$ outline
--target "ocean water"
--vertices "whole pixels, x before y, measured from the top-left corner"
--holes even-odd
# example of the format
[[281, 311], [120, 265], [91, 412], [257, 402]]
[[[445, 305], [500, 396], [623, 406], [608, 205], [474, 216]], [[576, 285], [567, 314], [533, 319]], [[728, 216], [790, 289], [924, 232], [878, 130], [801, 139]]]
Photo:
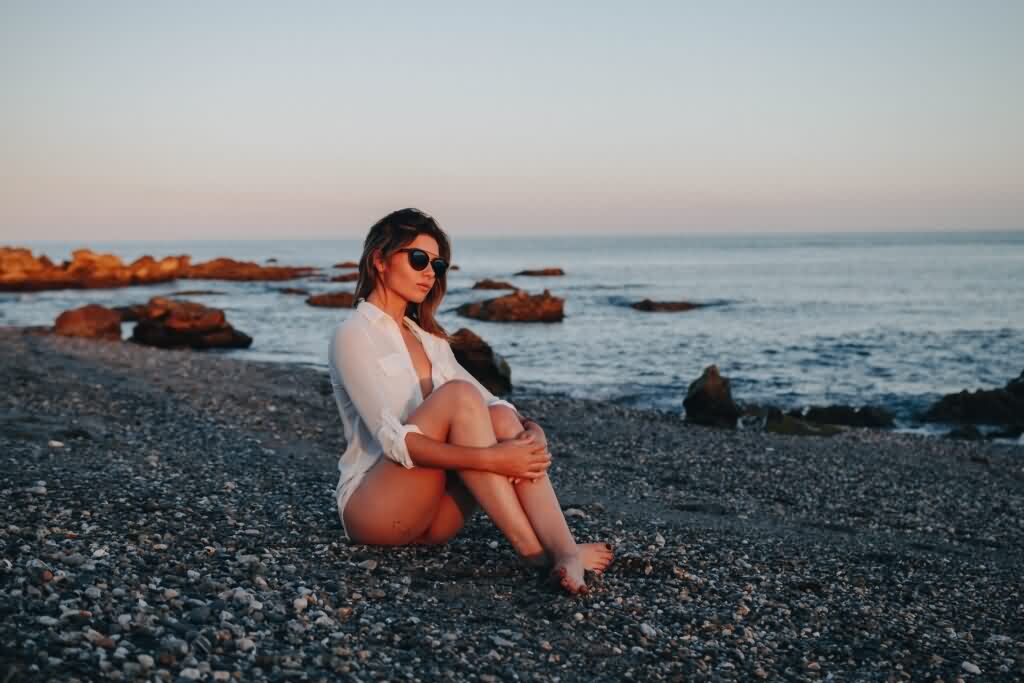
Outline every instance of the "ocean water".
[[[510, 362], [515, 396], [553, 394], [610, 400], [629, 405], [681, 411], [687, 385], [713, 362], [731, 381], [735, 399], [790, 408], [834, 403], [885, 406], [897, 414], [901, 429], [931, 431], [915, 422], [915, 415], [946, 392], [1002, 386], [1024, 368], [1024, 232], [950, 233], [912, 233], [536, 237], [513, 239], [453, 238], [453, 260], [461, 269], [449, 274], [449, 290], [438, 319], [449, 331], [468, 326]], [[301, 297], [278, 294], [280, 286], [301, 286], [315, 293], [353, 288], [352, 284], [305, 281], [243, 283], [189, 280], [145, 287], [0, 294], [0, 325], [51, 324], [60, 311], [85, 304], [124, 305], [180, 290], [213, 289], [224, 294], [188, 297], [225, 310], [230, 323], [255, 338], [251, 349], [217, 352], [240, 358], [307, 364], [324, 368], [328, 334], [351, 311], [309, 307]], [[127, 262], [141, 255], [190, 254], [194, 263], [221, 256], [260, 262], [272, 257], [281, 265], [330, 266], [337, 261], [359, 258], [361, 239], [348, 240], [69, 242], [18, 243], [59, 262], [79, 247], [117, 254]], [[565, 321], [552, 324], [491, 323], [462, 318], [453, 312], [459, 304], [504, 293], [472, 290], [473, 282], [486, 277], [507, 280], [534, 293], [546, 288], [565, 300]], [[683, 313], [644, 313], [628, 306], [644, 298], [691, 301], [713, 305]], [[513, 277], [518, 269], [562, 266], [564, 277]]]

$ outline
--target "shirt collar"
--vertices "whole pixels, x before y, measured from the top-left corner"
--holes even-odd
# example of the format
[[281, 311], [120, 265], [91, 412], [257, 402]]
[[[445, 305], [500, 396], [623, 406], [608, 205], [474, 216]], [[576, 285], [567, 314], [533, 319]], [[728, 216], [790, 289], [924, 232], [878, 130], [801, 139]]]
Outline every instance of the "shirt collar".
[[[367, 318], [371, 323], [378, 324], [385, 321], [394, 321], [385, 311], [363, 298], [357, 305], [357, 311]], [[424, 332], [417, 323], [409, 317], [405, 315], [404, 319], [412, 328], [418, 332]]]

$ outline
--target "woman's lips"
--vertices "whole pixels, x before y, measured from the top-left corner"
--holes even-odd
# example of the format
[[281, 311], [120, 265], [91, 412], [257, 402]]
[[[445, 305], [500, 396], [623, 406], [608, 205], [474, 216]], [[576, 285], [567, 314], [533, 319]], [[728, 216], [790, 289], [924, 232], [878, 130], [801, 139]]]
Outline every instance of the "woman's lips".
[[428, 284], [421, 284], [423, 283], [416, 285], [425, 291], [429, 291], [432, 287], [432, 285]]

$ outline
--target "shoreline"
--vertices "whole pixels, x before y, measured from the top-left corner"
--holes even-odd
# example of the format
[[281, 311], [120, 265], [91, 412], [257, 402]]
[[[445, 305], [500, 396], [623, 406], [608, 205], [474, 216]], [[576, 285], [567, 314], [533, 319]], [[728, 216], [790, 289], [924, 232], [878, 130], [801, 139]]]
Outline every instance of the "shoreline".
[[378, 548], [344, 543], [332, 496], [344, 435], [325, 377], [314, 368], [0, 329], [0, 380], [7, 389], [0, 404], [6, 525], [0, 528], [0, 659], [14, 678], [139, 676], [212, 680], [239, 672], [244, 680], [277, 680], [304, 672], [311, 681], [344, 676], [455, 680], [822, 680], [830, 674], [840, 679], [1015, 680], [1024, 675], [1024, 619], [1019, 571], [1024, 556], [1024, 466], [1014, 446], [852, 428], [829, 438], [701, 428], [665, 413], [587, 399], [527, 398], [513, 400], [545, 427], [554, 457], [551, 476], [577, 540], [613, 542], [617, 559], [586, 599], [563, 597], [517, 566], [511, 548], [481, 511], [447, 547]]

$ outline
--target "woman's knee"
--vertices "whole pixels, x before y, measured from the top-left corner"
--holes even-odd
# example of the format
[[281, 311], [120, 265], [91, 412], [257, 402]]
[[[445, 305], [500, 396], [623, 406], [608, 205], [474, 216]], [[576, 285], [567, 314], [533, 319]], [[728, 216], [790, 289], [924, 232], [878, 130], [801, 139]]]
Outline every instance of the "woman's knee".
[[501, 439], [508, 439], [513, 438], [523, 431], [523, 426], [514, 410], [505, 405], [498, 404], [488, 408], [496, 438]]
[[483, 398], [479, 390], [471, 383], [465, 380], [455, 379], [445, 383], [439, 390], [446, 392], [447, 397], [452, 403], [460, 408], [466, 409], [487, 408]]

